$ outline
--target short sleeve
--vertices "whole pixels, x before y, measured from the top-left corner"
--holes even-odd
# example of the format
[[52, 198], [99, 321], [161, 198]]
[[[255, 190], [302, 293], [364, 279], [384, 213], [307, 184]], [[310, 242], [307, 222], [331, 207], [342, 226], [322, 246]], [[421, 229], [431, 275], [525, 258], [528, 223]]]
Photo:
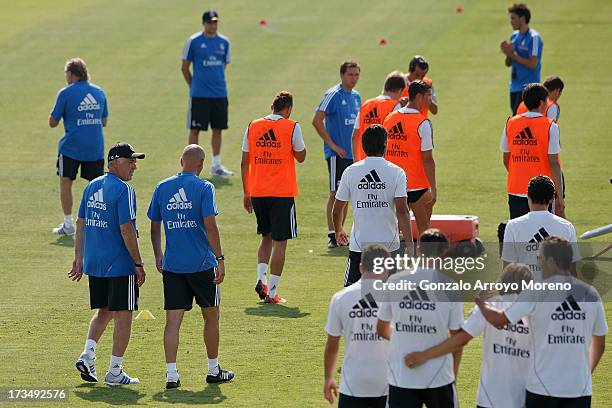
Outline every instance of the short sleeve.
[[559, 113], [559, 109], [557, 104], [556, 103], [552, 103], [548, 108], [546, 112], [546, 116], [550, 119], [556, 122], [558, 121]]
[[[396, 103], [392, 110], [392, 112], [398, 111], [402, 107], [400, 103], [398, 103], [400, 102]], [[384, 122], [384, 119], [383, 120]]]
[[532, 36], [531, 48], [530, 52], [530, 56], [534, 56], [539, 57], [541, 54], [543, 43], [540, 36], [536, 35], [537, 36]]
[[189, 38], [186, 42], [184, 48], [183, 47], [182, 59], [186, 61], [193, 61], [193, 53], [191, 49], [192, 38]]
[[394, 196], [395, 198], [400, 197], [407, 197], [407, 190], [406, 192], [407, 184], [407, 178], [406, 174], [404, 170], [400, 168], [400, 170], [398, 173], [397, 180], [395, 188]]
[[60, 90], [57, 95], [55, 104], [51, 112], [50, 116], [54, 119], [58, 121], [64, 116], [66, 101], [65, 94], [64, 90]]
[[249, 128], [250, 127], [247, 127], [244, 134], [242, 147], [242, 151], [245, 152], [249, 152], [248, 134]]
[[463, 302], [451, 302], [451, 312], [449, 318], [449, 330], [459, 330], [462, 326], [464, 320], [463, 311]]
[[433, 145], [433, 131], [431, 121], [427, 119], [427, 120], [423, 121], [419, 127], [418, 132], [421, 139], [421, 151], [428, 151], [433, 150], [434, 146]]
[[360, 111], [358, 111], [356, 116], [354, 125], [353, 129], [355, 130], [359, 130], [360, 128]]
[[608, 327], [605, 315], [605, 312], [603, 304], [601, 301], [597, 302], [596, 315], [594, 323], [593, 332], [592, 334], [596, 336], [602, 336], [606, 335], [608, 331]]
[[349, 172], [345, 171], [341, 177], [341, 179], [337, 190], [335, 196], [336, 199], [342, 201], [348, 201], [351, 199], [351, 195], [349, 183]]
[[537, 298], [537, 294], [530, 290], [523, 290], [515, 302], [503, 311], [510, 323], [515, 324], [524, 317], [530, 315], [534, 312], [537, 302], [532, 300]]
[[392, 321], [393, 317], [392, 302], [384, 302], [379, 305], [378, 316], [379, 321], [380, 320], [387, 321]]
[[505, 228], [502, 246], [502, 250], [501, 259], [507, 262], [518, 262], [519, 258], [514, 235], [513, 230], [512, 223], [508, 223]]
[[504, 153], [509, 153], [510, 151], [507, 139], [506, 126], [504, 126], [501, 137], [500, 146], [500, 151], [502, 151]]
[[231, 45], [228, 39], [226, 46], [225, 63], [226, 65], [231, 63]]
[[87, 187], [86, 187], [83, 193], [78, 212], [78, 218], [83, 218], [83, 220], [86, 216], [86, 203], [88, 196], [88, 192], [89, 188]]
[[301, 127], [299, 123], [296, 123], [293, 130], [292, 141], [292, 149], [297, 152], [301, 152], [305, 149], [305, 145], [302, 133]]
[[217, 216], [218, 212], [216, 204], [216, 194], [214, 186], [210, 183], [206, 183], [203, 187], [201, 198], [201, 205], [202, 213], [201, 215], [203, 218], [209, 216]]
[[106, 118], [109, 116], [108, 107], [108, 100], [105, 94], [103, 94], [104, 96], [104, 105], [101, 118]]
[[135, 192], [132, 186], [125, 184], [122, 192], [120, 196], [117, 204], [117, 208], [119, 221], [119, 225], [122, 225], [128, 222], [136, 219], [136, 199]]
[[330, 303], [328, 313], [327, 322], [325, 328], [326, 331], [329, 335], [338, 337], [342, 335], [343, 330], [342, 321], [339, 316], [337, 310], [337, 296], [333, 296]]
[[559, 154], [561, 150], [560, 141], [560, 134], [558, 125], [556, 123], [552, 123], [549, 129], [549, 139], [548, 154]]
[[323, 112], [327, 115], [333, 114], [336, 110], [335, 97], [338, 93], [331, 91], [333, 92], [326, 93], [321, 101], [318, 106], [316, 110]]
[[434, 103], [437, 103], [437, 101], [434, 86], [433, 88], [433, 84], [432, 83], [431, 90], [431, 96], [432, 94], [431, 98]]
[[570, 231], [569, 232], [570, 237], [569, 238], [569, 242], [571, 243], [572, 247], [572, 261], [575, 262], [579, 261], [581, 258], [579, 244], [578, 246], [576, 232], [574, 226], [570, 224], [569, 227]]
[[159, 222], [163, 220], [159, 203], [158, 194], [159, 187], [156, 187], [153, 193], [149, 207], [147, 213], [148, 218], [152, 221]]
[[476, 306], [474, 306], [467, 319], [463, 322], [462, 329], [470, 335], [470, 336], [475, 337], [479, 336], [484, 330], [487, 323], [479, 308]]

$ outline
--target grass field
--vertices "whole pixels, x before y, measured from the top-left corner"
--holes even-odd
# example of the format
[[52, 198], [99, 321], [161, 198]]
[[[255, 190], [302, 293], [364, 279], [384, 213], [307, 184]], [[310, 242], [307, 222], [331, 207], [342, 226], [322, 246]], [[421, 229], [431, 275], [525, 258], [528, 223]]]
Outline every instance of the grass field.
[[[204, 385], [206, 362], [201, 337], [201, 318], [195, 310], [185, 316], [178, 360], [183, 386], [178, 392], [164, 392], [163, 301], [160, 275], [154, 270], [146, 210], [155, 183], [177, 171], [179, 154], [186, 141], [187, 88], [180, 73], [180, 55], [186, 37], [199, 30], [204, 3], [193, 1], [171, 2], [158, 0], [54, 1], [2, 1], [0, 17], [0, 140], [3, 156], [0, 172], [0, 236], [2, 248], [0, 299], [0, 386], [60, 386], [70, 388], [69, 407], [117, 405], [182, 406], [219, 403], [234, 407], [322, 407], [322, 358], [325, 336], [323, 329], [329, 297], [341, 287], [346, 252], [326, 250], [325, 208], [327, 177], [321, 142], [309, 123], [323, 92], [338, 81], [338, 67], [343, 58], [354, 58], [363, 66], [358, 88], [364, 100], [377, 95], [386, 74], [393, 69], [406, 70], [409, 58], [418, 52], [429, 59], [441, 111], [434, 119], [439, 196], [435, 212], [479, 215], [483, 239], [494, 240], [497, 223], [507, 216], [504, 171], [498, 146], [501, 129], [508, 114], [508, 76], [498, 45], [511, 31], [503, 2], [464, 0], [462, 15], [455, 12], [458, 1], [414, 2], [401, 1], [261, 2], [227, 0], [216, 5], [221, 17], [220, 31], [232, 40], [233, 62], [229, 68], [230, 130], [224, 133], [224, 164], [238, 172], [242, 135], [250, 119], [266, 115], [275, 92], [285, 89], [294, 93], [294, 119], [302, 121], [309, 156], [298, 171], [301, 194], [297, 202], [300, 238], [290, 243], [281, 292], [289, 301], [284, 308], [259, 305], [253, 291], [258, 240], [255, 234], [255, 220], [242, 209], [240, 177], [217, 183], [219, 218], [228, 275], [222, 287], [222, 323], [221, 364], [236, 371], [236, 382], [216, 387]], [[72, 239], [58, 239], [49, 233], [61, 220], [55, 164], [60, 129], [49, 130], [46, 123], [57, 90], [64, 86], [63, 61], [77, 55], [87, 60], [93, 80], [107, 91], [110, 113], [106, 144], [124, 139], [148, 154], [133, 177], [138, 199], [140, 242], [149, 276], [141, 292], [140, 307], [149, 309], [158, 319], [135, 321], [125, 361], [127, 372], [141, 378], [142, 385], [118, 390], [82, 384], [73, 364], [82, 349], [89, 318], [87, 283], [74, 284], [65, 277], [73, 256]], [[579, 233], [610, 221], [610, 146], [608, 130], [612, 127], [609, 100], [612, 89], [609, 68], [612, 64], [612, 3], [604, 0], [562, 1], [545, 0], [533, 5], [532, 25], [544, 38], [543, 76], [558, 74], [566, 81], [560, 122], [565, 172], [568, 180], [567, 213]], [[458, 384], [462, 405], [474, 406], [480, 360], [479, 342], [466, 347]], [[609, 406], [612, 395], [612, 359], [608, 351], [594, 376], [594, 407]], [[98, 349], [98, 371], [104, 373], [109, 360], [111, 332], [106, 332]], [[84, 181], [75, 183], [75, 202], [79, 201]], [[200, 141], [209, 152], [208, 133]], [[257, 25], [261, 17], [268, 20], [266, 28]], [[377, 44], [382, 36], [389, 42], [385, 47]]]

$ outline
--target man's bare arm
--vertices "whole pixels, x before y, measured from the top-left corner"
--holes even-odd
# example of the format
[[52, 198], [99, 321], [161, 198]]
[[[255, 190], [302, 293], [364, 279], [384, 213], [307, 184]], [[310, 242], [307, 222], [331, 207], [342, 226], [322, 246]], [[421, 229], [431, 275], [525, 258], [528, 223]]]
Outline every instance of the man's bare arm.
[[192, 77], [192, 73], [191, 75], [190, 68], [191, 62], [187, 60], [182, 60], [182, 64], [181, 69], [183, 76], [185, 80], [189, 87], [191, 85]]

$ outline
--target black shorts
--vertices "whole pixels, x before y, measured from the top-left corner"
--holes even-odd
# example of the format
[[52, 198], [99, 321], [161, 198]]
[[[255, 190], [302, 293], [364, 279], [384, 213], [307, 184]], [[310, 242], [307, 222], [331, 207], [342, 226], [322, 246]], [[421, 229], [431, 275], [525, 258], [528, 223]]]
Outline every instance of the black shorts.
[[176, 310], [183, 309], [188, 311], [192, 309], [194, 296], [197, 304], [202, 308], [213, 307], [218, 307], [220, 303], [220, 296], [219, 285], [212, 283], [215, 276], [214, 268], [203, 271], [192, 273], [176, 273], [163, 271], [164, 305], [164, 310]]
[[257, 233], [265, 236], [271, 234], [272, 239], [276, 241], [283, 241], [297, 237], [297, 222], [295, 206], [295, 202], [293, 197], [251, 197], [253, 208], [257, 221]]
[[353, 164], [353, 160], [349, 159], [341, 158], [337, 156], [333, 156], [326, 159], [328, 168], [330, 188], [330, 192], [335, 192], [338, 187], [343, 173], [349, 166]]
[[386, 406], [387, 396], [373, 397], [356, 397], [347, 395], [340, 393], [338, 401], [338, 408], [385, 408]]
[[139, 289], [136, 283], [135, 275], [127, 275], [129, 276], [107, 277], [103, 277], [89, 276], [89, 281], [90, 303], [91, 309], [98, 309], [107, 307], [109, 311], [113, 311], [138, 310]]
[[191, 97], [189, 104], [187, 124], [188, 129], [195, 129], [204, 131], [208, 130], [209, 124], [212, 129], [228, 129], [228, 98], [209, 98]]
[[532, 393], [528, 391], [526, 393], [526, 408], [591, 408], [591, 396], [585, 396], [573, 398], [566, 398], [547, 396]]
[[522, 101], [522, 91], [518, 91], [520, 92], [510, 92], [510, 103], [511, 111], [513, 116], [516, 115], [516, 114], [518, 107]]
[[[361, 274], [359, 267], [361, 260], [361, 252], [349, 251], [349, 256], [345, 270], [344, 279], [344, 287], [347, 287], [360, 280]], [[401, 247], [398, 250], [391, 252], [391, 256], [393, 259], [397, 255], [403, 253]], [[389, 274], [392, 274], [396, 272], [395, 268], [391, 270], [390, 269]]]
[[417, 190], [411, 191], [407, 191], [407, 203], [415, 203], [430, 189], [426, 188], [424, 189]]
[[[517, 218], [530, 212], [528, 204], [528, 198], [526, 197], [517, 196], [512, 194], [508, 194], [508, 203], [509, 207], [510, 219]], [[553, 203], [551, 203], [548, 208], [549, 212], [553, 213]]]
[[66, 177], [75, 181], [80, 165], [81, 169], [80, 177], [89, 181], [90, 181], [104, 174], [104, 160], [92, 161], [81, 161], [59, 154], [56, 164], [57, 172], [57, 176]]
[[396, 387], [389, 384], [388, 408], [406, 408], [421, 407], [424, 405], [428, 408], [455, 408], [459, 406], [454, 382], [441, 387], [421, 389], [411, 389]]

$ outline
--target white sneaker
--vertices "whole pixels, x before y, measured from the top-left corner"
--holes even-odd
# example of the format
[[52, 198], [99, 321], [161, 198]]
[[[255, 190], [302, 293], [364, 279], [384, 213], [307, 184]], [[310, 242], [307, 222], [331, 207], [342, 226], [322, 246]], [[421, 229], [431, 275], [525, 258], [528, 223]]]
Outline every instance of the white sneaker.
[[213, 166], [211, 170], [211, 174], [215, 176], [224, 176], [222, 177], [232, 176], [234, 173], [226, 168], [222, 165], [217, 165], [219, 166]]
[[94, 364], [95, 358], [90, 358], [88, 354], [84, 352], [79, 357], [76, 362], [76, 367], [80, 374], [82, 379], [89, 382], [98, 382], [97, 373]]
[[75, 234], [75, 227], [73, 226], [70, 227], [65, 225], [66, 224], [62, 223], [58, 227], [53, 229], [51, 233], [58, 235], [64, 235], [71, 236]]
[[115, 386], [135, 384], [140, 384], [139, 378], [132, 378], [120, 369], [119, 375], [115, 375], [108, 371], [105, 377], [104, 383], [109, 386]]
[[180, 382], [178, 371], [174, 371], [173, 373], [167, 372], [166, 373], [166, 389], [172, 389], [180, 387], [181, 383]]

